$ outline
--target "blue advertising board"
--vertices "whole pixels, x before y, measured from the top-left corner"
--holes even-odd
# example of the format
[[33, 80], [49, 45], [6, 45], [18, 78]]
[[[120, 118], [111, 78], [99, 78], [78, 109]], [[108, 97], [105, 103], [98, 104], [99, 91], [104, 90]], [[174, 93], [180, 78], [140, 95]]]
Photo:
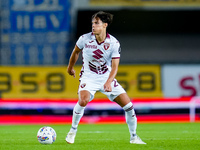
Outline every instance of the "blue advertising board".
[[1, 3], [1, 65], [12, 65], [61, 65], [65, 64], [68, 58], [68, 53], [70, 50], [70, 32], [71, 18], [70, 14], [71, 4], [70, 0], [2, 0]]

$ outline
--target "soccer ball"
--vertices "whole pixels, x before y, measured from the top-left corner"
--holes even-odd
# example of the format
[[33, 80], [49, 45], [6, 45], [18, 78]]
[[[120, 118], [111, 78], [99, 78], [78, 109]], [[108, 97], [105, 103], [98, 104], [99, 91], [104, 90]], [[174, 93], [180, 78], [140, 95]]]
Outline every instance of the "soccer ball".
[[46, 126], [45, 126], [41, 128], [40, 128], [37, 134], [37, 137], [38, 141], [42, 144], [53, 144], [51, 143], [55, 142], [56, 138], [56, 133], [54, 129], [50, 127]]

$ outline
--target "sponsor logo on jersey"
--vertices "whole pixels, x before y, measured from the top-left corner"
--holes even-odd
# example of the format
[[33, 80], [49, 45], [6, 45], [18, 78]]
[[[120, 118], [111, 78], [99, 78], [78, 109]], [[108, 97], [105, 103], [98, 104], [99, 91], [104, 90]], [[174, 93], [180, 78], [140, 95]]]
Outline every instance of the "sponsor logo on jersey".
[[109, 43], [104, 43], [104, 49], [107, 50], [109, 49], [110, 45]]
[[85, 48], [97, 49], [97, 47], [98, 46], [94, 45], [85, 44]]

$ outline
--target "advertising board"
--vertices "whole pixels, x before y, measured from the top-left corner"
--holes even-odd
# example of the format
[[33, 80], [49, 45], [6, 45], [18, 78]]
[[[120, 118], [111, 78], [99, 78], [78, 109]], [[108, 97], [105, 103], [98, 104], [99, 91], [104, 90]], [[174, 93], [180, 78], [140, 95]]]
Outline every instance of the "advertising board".
[[[2, 98], [71, 98], [78, 99], [77, 92], [79, 84], [79, 73], [81, 69], [81, 66], [75, 66], [76, 74], [76, 78], [71, 77], [67, 73], [67, 67], [61, 67], [53, 66], [49, 67], [0, 67], [0, 92]], [[130, 65], [132, 66], [120, 65], [116, 78], [120, 84], [124, 87], [130, 97], [162, 97], [160, 74], [160, 66], [156, 65]], [[99, 92], [97, 92], [94, 98], [106, 98], [106, 96]]]
[[198, 65], [164, 65], [162, 68], [162, 74], [163, 92], [165, 97], [187, 97], [200, 96], [200, 66]]

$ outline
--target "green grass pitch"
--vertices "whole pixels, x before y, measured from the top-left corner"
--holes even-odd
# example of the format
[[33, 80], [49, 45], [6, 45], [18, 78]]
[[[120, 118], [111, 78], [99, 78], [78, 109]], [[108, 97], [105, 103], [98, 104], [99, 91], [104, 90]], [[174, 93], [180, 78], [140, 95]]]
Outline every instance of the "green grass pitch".
[[65, 137], [70, 128], [70, 125], [47, 125], [54, 128], [57, 134], [57, 138], [54, 144], [48, 145], [43, 145], [38, 142], [36, 136], [37, 132], [42, 125], [22, 125], [0, 126], [0, 150], [64, 150], [115, 150], [135, 150], [139, 149], [150, 150], [195, 150], [200, 149], [200, 123], [163, 123], [151, 124], [138, 124], [137, 133], [141, 138], [141, 139], [147, 143], [147, 145], [140, 145], [130, 144], [129, 141], [130, 136], [129, 135], [128, 128], [126, 124], [91, 124], [87, 125], [85, 124], [80, 124], [78, 130], [77, 136], [74, 144], [67, 144], [65, 141]]

